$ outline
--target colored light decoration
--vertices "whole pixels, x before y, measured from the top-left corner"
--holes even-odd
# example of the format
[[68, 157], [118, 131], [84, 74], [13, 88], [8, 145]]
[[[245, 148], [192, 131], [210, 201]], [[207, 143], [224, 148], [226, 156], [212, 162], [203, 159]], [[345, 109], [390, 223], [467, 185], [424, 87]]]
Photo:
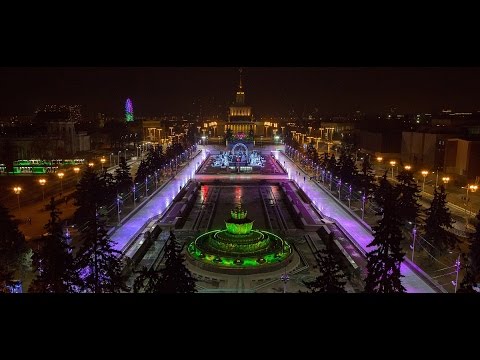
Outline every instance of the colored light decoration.
[[253, 221], [247, 218], [247, 212], [239, 205], [230, 212], [232, 218], [225, 220], [225, 230], [215, 230], [202, 234], [188, 245], [187, 250], [190, 259], [194, 264], [213, 271], [240, 271], [244, 274], [255, 272], [270, 271], [284, 267], [287, 261], [291, 259], [292, 249], [289, 244], [278, 236], [266, 231], [252, 229]]
[[125, 114], [126, 122], [132, 122], [134, 121], [133, 112], [133, 106], [132, 102], [130, 98], [129, 97], [126, 101], [125, 106]]

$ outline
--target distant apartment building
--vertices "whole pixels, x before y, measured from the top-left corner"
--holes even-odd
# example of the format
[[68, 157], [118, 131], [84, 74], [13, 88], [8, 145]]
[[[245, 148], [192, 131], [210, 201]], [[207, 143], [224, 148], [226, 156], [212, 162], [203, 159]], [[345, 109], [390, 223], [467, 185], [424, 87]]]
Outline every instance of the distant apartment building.
[[455, 134], [447, 133], [411, 132], [405, 131], [402, 132], [401, 145], [401, 157], [402, 161], [411, 165], [415, 168], [420, 167], [433, 171], [437, 170], [444, 171], [445, 149], [447, 139], [457, 136]]
[[445, 172], [458, 175], [463, 177], [468, 181], [472, 181], [480, 176], [480, 141], [460, 139], [461, 138], [453, 138], [446, 141], [445, 156]]
[[359, 130], [356, 132], [357, 144], [359, 149], [376, 157], [380, 156], [384, 158], [398, 159], [400, 157], [401, 149], [401, 143], [402, 135], [400, 131], [387, 132], [367, 130]]
[[80, 114], [80, 107], [76, 105], [71, 106], [65, 105], [48, 105], [43, 108], [38, 110], [29, 127], [23, 127], [26, 133], [14, 136], [8, 138], [12, 146], [16, 151], [16, 158], [21, 159], [63, 157], [73, 155], [79, 152], [90, 150], [90, 136], [85, 132], [76, 130], [75, 125], [78, 122]]

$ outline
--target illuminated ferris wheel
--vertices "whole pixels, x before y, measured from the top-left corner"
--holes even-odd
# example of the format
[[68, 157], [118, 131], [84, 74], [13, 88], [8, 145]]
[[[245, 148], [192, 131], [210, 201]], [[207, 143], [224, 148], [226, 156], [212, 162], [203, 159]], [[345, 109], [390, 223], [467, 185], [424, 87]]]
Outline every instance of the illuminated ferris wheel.
[[132, 122], [134, 121], [133, 110], [133, 106], [132, 102], [130, 98], [127, 98], [125, 105], [125, 116], [126, 122]]

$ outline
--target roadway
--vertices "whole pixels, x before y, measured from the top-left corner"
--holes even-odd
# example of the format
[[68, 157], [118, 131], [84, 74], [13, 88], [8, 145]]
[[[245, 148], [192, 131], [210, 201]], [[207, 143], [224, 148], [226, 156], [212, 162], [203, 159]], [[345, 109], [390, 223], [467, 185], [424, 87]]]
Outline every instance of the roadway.
[[196, 156], [184, 167], [162, 188], [153, 194], [142, 207], [138, 208], [133, 215], [111, 234], [111, 238], [116, 244], [114, 248], [123, 252], [128, 246], [131, 240], [135, 238], [148, 222], [148, 220], [156, 216], [160, 216], [168, 207], [179, 192], [195, 175], [196, 168], [201, 165], [206, 156], [205, 150], [201, 150], [200, 154]]
[[[308, 175], [301, 170], [287, 157], [281, 151], [273, 151], [276, 157], [285, 167], [288, 174], [288, 178], [295, 181], [298, 185], [311, 199], [313, 203], [321, 213], [321, 214], [333, 219], [342, 226], [349, 235], [354, 238], [358, 245], [366, 252], [370, 252], [373, 249], [366, 246], [374, 239], [372, 233], [365, 228], [334, 199], [316, 184], [310, 180]], [[431, 286], [404, 263], [401, 264], [401, 272], [403, 276], [402, 283], [408, 293], [434, 293], [438, 291]]]

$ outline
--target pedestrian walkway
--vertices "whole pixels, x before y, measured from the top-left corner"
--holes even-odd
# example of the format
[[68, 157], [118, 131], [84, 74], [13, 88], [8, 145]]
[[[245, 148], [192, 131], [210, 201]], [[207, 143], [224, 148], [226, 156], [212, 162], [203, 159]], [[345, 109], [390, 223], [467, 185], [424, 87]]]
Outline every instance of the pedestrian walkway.
[[206, 158], [205, 150], [201, 150], [201, 152], [195, 157], [182, 169], [161, 189], [154, 195], [140, 208], [125, 222], [117, 229], [112, 233], [111, 238], [116, 244], [114, 248], [120, 251], [124, 251], [128, 246], [131, 240], [135, 238], [136, 234], [143, 229], [148, 220], [156, 216], [161, 216], [172, 202], [175, 197], [180, 191], [195, 175], [196, 170]]
[[[355, 219], [334, 199], [307, 177], [305, 182], [304, 179], [306, 174], [301, 170], [287, 157], [282, 152], [274, 151], [275, 155], [282, 164], [285, 160], [285, 166], [287, 170], [289, 179], [294, 180], [298, 185], [310, 198], [318, 210], [324, 215], [335, 220], [357, 243], [365, 252], [369, 252], [373, 249], [366, 246], [373, 240], [373, 235]], [[403, 276], [402, 283], [408, 293], [433, 293], [437, 291], [418, 275], [409, 268], [406, 264], [402, 263], [401, 268], [401, 272]]]

